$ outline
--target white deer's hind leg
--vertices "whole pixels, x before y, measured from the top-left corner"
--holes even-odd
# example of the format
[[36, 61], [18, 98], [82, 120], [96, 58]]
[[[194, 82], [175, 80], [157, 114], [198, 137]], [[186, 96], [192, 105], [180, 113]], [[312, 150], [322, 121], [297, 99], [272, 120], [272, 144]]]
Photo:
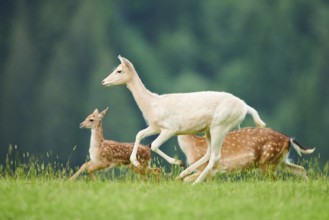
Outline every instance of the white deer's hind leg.
[[228, 131], [227, 129], [223, 129], [222, 127], [213, 127], [215, 128], [211, 128], [210, 133], [211, 138], [210, 149], [210, 157], [208, 165], [206, 167], [195, 181], [193, 184], [196, 184], [202, 181], [208, 174], [213, 168], [216, 162], [220, 159], [221, 155], [221, 149], [224, 138], [226, 135]]
[[208, 146], [207, 151], [203, 157], [202, 157], [197, 161], [191, 165], [186, 169], [180, 173], [180, 175], [175, 179], [182, 179], [188, 175], [203, 164], [207, 162], [209, 160], [210, 156], [210, 135], [208, 131], [206, 134], [206, 135]]
[[149, 136], [159, 133], [160, 132], [156, 130], [151, 127], [148, 127], [142, 130], [137, 133], [133, 149], [132, 153], [130, 157], [130, 160], [133, 165], [137, 167], [138, 165], [139, 167], [139, 163], [136, 156], [137, 155], [137, 151], [141, 140], [146, 137]]
[[169, 156], [160, 150], [159, 147], [166, 141], [176, 133], [170, 130], [162, 130], [159, 136], [152, 142], [151, 146], [151, 150], [158, 154], [159, 155], [167, 161], [168, 163], [178, 165], [184, 165], [184, 163], [180, 160], [178, 160]]

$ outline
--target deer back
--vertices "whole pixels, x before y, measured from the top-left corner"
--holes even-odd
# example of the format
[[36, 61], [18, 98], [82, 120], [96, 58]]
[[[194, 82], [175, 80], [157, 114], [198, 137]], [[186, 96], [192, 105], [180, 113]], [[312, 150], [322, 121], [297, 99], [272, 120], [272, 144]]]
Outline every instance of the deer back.
[[[105, 160], [108, 161], [108, 160], [121, 162], [123, 164], [130, 164], [130, 156], [132, 152], [133, 148], [133, 143], [123, 143], [110, 140], [104, 140], [102, 148], [100, 154], [101, 160]], [[137, 152], [137, 158], [139, 162], [144, 164], [149, 162], [151, 158], [151, 155], [150, 148], [143, 145], [140, 145]]]
[[251, 167], [259, 166], [264, 164], [276, 166], [281, 163], [287, 154], [290, 146], [289, 137], [286, 136], [280, 133], [268, 128], [245, 128], [230, 132], [226, 137], [223, 144], [222, 153], [222, 160], [220, 160], [219, 166], [228, 171], [234, 170], [247, 169]]

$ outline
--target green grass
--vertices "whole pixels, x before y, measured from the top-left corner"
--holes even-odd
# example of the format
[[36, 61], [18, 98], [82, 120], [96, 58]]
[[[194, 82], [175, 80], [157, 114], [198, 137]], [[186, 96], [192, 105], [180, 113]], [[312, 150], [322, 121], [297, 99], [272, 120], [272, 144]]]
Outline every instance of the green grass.
[[92, 181], [85, 175], [74, 182], [67, 181], [67, 177], [74, 172], [67, 166], [52, 162], [48, 163], [41, 162], [35, 158], [26, 160], [22, 162], [7, 157], [7, 162], [5, 166], [0, 167], [0, 219], [153, 219], [164, 219], [168, 220], [179, 219], [292, 219], [329, 219], [329, 196], [328, 163], [321, 169], [315, 159], [303, 166], [308, 168], [310, 175], [310, 181], [303, 181], [285, 174], [281, 175], [278, 181], [269, 181], [257, 172], [250, 172], [246, 174], [219, 175], [213, 180], [193, 186], [173, 179], [180, 172], [174, 167], [171, 174], [163, 174], [159, 183], [153, 178], [144, 180], [128, 171], [124, 170], [117, 176], [118, 170], [98, 173], [96, 181]]
[[240, 181], [236, 182], [226, 181], [213, 181], [194, 186], [176, 181], [165, 181], [158, 184], [154, 182], [150, 183], [141, 181], [88, 181], [82, 180], [74, 182], [69, 182], [62, 179], [43, 179], [27, 180], [1, 179], [0, 184], [1, 199], [0, 204], [0, 219], [171, 219], [292, 219], [329, 219], [329, 189], [328, 180], [312, 180], [308, 182], [290, 181]]

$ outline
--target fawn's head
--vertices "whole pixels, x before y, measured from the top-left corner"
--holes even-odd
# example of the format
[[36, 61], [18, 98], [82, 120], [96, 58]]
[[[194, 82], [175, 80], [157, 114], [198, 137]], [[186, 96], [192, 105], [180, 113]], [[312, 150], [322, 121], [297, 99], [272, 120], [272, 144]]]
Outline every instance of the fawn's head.
[[81, 123], [80, 124], [80, 128], [89, 128], [87, 129], [97, 128], [102, 121], [103, 118], [108, 110], [108, 108], [106, 108], [106, 109], [99, 113], [98, 110], [99, 109], [95, 109], [92, 114], [88, 115], [86, 119]]
[[119, 85], [128, 83], [132, 78], [134, 75], [135, 70], [132, 64], [128, 59], [124, 58], [119, 55], [118, 57], [121, 62], [113, 72], [101, 82], [105, 86]]

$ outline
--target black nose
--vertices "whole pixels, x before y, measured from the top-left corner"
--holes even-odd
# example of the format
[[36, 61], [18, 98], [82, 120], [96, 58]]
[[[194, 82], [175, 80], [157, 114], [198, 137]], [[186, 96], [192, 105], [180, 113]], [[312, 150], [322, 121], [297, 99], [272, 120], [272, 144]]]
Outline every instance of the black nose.
[[102, 83], [103, 85], [105, 82], [105, 80], [103, 80]]

